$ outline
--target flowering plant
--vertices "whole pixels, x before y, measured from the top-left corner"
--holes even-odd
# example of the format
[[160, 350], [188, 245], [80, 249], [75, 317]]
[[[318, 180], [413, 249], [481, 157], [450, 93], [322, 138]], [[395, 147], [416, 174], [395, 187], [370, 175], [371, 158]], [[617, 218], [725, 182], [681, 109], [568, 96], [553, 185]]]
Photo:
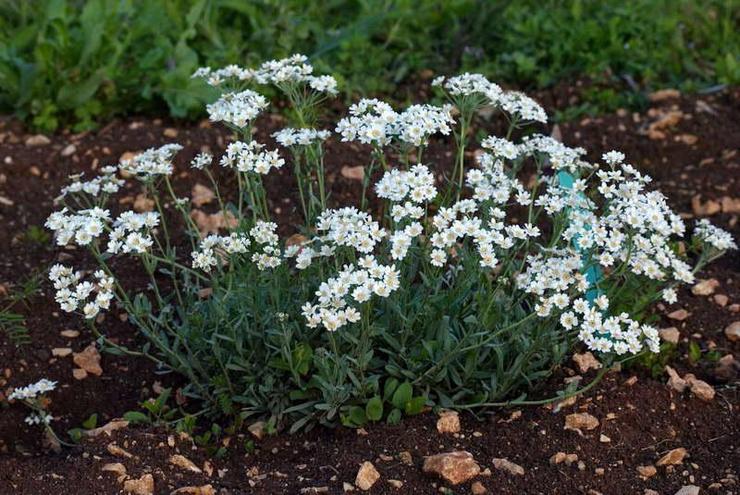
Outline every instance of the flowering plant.
[[[318, 128], [320, 103], [337, 92], [331, 76], [315, 76], [305, 57], [296, 56], [250, 69], [233, 66], [218, 70], [202, 69], [195, 73], [224, 92], [208, 109], [211, 120], [228, 125], [240, 138], [229, 144], [218, 163], [236, 176], [237, 191], [224, 191], [211, 171], [213, 156], [198, 154], [190, 165], [210, 178], [224, 223], [220, 233], [201, 234], [188, 201], [177, 197], [170, 181], [177, 144], [149, 150], [118, 167], [143, 185], [154, 199], [156, 212], [112, 214], [107, 200], [122, 186], [114, 168], [105, 168], [102, 176], [85, 183], [79, 178], [62, 192], [63, 209], [48, 219], [59, 245], [72, 243], [89, 248], [98, 264], [92, 274], [57, 264], [50, 274], [63, 310], [82, 312], [101, 342], [113, 351], [141, 354], [187, 377], [186, 395], [199, 400], [205, 412], [217, 414], [266, 417], [295, 429], [319, 423], [355, 425], [385, 417], [392, 422], [429, 406], [476, 408], [511, 402], [512, 394], [526, 392], [561, 363], [577, 342], [598, 353], [606, 364], [660, 348], [656, 329], [640, 321], [648, 305], [660, 299], [675, 300], [675, 285], [692, 282], [696, 270], [736, 245], [730, 235], [704, 222], [697, 226], [688, 256], [678, 246], [685, 224], [668, 206], [663, 195], [617, 151], [604, 154], [602, 163], [587, 163], [584, 151], [528, 131], [528, 124], [547, 121], [545, 112], [535, 101], [518, 92], [505, 91], [481, 75], [467, 74], [433, 81], [448, 103], [415, 105], [399, 113], [384, 101], [363, 99], [335, 127], [342, 141], [356, 141], [371, 148], [371, 159], [365, 168], [360, 206], [331, 205], [324, 170], [324, 143], [332, 133]], [[284, 166], [289, 152], [304, 222], [300, 231], [281, 243], [262, 177]], [[289, 102], [292, 126], [272, 135], [284, 150], [269, 150], [255, 139], [253, 121], [270, 103], [255, 90], [266, 84], [275, 86]], [[149, 342], [140, 352], [110, 342], [95, 324], [99, 312], [109, 309], [114, 300]], [[474, 118], [484, 107], [499, 110], [509, 123], [507, 135], [485, 137], [474, 164], [465, 159]], [[114, 274], [111, 259], [123, 255], [138, 257], [149, 277], [150, 285], [134, 294], [122, 288]], [[450, 179], [444, 178], [442, 164], [423, 156], [430, 138], [452, 134], [457, 147]], [[168, 203], [183, 216], [185, 242], [177, 243], [164, 208]], [[367, 211], [373, 189], [376, 208]]]
[[51, 421], [55, 418], [48, 412], [48, 407], [51, 401], [44, 395], [56, 389], [57, 382], [49, 380], [44, 378], [32, 384], [22, 387], [15, 388], [8, 396], [8, 401], [18, 401], [32, 411], [25, 419], [26, 423], [31, 426], [38, 425], [43, 428], [51, 444], [58, 447], [61, 444], [68, 445], [59, 439], [50, 425]]

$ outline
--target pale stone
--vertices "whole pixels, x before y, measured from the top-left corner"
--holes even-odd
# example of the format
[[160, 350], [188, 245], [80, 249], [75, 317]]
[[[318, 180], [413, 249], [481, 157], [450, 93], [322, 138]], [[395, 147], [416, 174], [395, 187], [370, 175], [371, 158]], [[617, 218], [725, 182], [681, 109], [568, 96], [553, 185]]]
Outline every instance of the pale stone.
[[379, 473], [371, 462], [365, 460], [360, 467], [356, 476], [355, 485], [362, 490], [365, 491], [369, 490], [381, 477]]
[[582, 430], [592, 430], [598, 427], [599, 423], [598, 419], [589, 413], [573, 413], [565, 417], [565, 429], [570, 430], [575, 430], [580, 432]]
[[521, 476], [525, 474], [525, 471], [523, 467], [504, 458], [494, 458], [492, 462], [494, 467], [499, 470], [506, 471], [513, 475]]
[[437, 475], [451, 484], [456, 485], [467, 481], [480, 474], [480, 467], [469, 452], [465, 451], [454, 451], [427, 457], [424, 462], [423, 469], [424, 473], [431, 473]]
[[458, 413], [454, 411], [446, 411], [441, 413], [436, 425], [438, 432], [443, 434], [450, 433], [460, 433], [461, 427]]
[[153, 495], [154, 491], [154, 477], [150, 474], [144, 474], [141, 478], [137, 479], [125, 480], [123, 488], [124, 492], [136, 495]]
[[594, 356], [591, 352], [587, 352], [582, 354], [574, 354], [573, 361], [577, 364], [578, 368], [581, 373], [585, 373], [592, 369], [601, 369], [601, 364]]

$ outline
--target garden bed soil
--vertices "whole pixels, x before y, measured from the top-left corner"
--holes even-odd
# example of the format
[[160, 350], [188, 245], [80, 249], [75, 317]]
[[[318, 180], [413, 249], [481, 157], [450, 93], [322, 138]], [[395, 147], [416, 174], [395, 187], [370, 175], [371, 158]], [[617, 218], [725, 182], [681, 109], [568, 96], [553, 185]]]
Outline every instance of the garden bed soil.
[[[740, 318], [740, 257], [730, 253], [699, 276], [718, 279], [715, 295], [697, 296], [688, 288], [680, 290], [679, 304], [654, 307], [657, 327], [677, 327], [681, 339], [671, 364], [681, 375], [690, 372], [714, 386], [718, 395], [709, 402], [668, 389], [664, 375], [654, 380], [646, 369], [637, 367], [609, 373], [602, 383], [558, 412], [542, 407], [497, 411], [479, 418], [463, 413], [461, 433], [443, 436], [435, 428], [436, 417], [432, 412], [404, 420], [399, 426], [373, 425], [365, 431], [320, 429], [291, 436], [282, 434], [255, 441], [255, 452], [247, 452], [243, 446], [250, 437], [246, 431], [221, 440], [228, 450], [225, 456], [211, 459], [204, 448], [194, 446], [191, 440], [160, 428], [132, 426], [82, 442], [80, 446], [57, 453], [47, 452], [38, 430], [22, 423], [27, 411], [4, 400], [10, 390], [44, 377], [58, 381], [61, 387], [50, 394], [55, 429], [62, 434], [96, 413], [101, 425], [135, 408], [162, 386], [179, 386], [179, 378], [159, 373], [145, 360], [103, 354], [103, 375], [74, 379], [72, 356], [54, 357], [52, 349], [69, 348], [78, 353], [94, 339], [81, 321], [58, 310], [44, 276], [52, 262], [85, 259], [80, 252], [57, 249], [37, 231], [54, 208], [53, 200], [71, 173], [92, 174], [103, 165], [116, 163], [123, 154], [175, 141], [186, 147], [177, 157], [176, 189], [185, 196], [196, 182], [207, 183], [187, 169], [186, 162], [201, 149], [221, 153], [229, 133], [206, 122], [184, 125], [166, 121], [133, 118], [114, 122], [95, 132], [79, 134], [61, 133], [46, 140], [27, 134], [15, 120], [0, 121], [0, 251], [0, 291], [13, 291], [22, 280], [40, 273], [41, 290], [14, 308], [26, 317], [31, 344], [15, 347], [0, 333], [0, 493], [53, 493], [72, 488], [76, 494], [120, 493], [124, 485], [112, 473], [100, 471], [103, 465], [120, 461], [131, 479], [152, 473], [157, 494], [187, 486], [212, 485], [216, 493], [343, 493], [354, 481], [360, 463], [371, 460], [382, 476], [368, 493], [470, 493], [473, 480], [480, 483], [491, 493], [643, 493], [647, 488], [668, 495], [689, 484], [722, 493], [740, 493], [737, 367], [718, 370], [716, 361], [688, 359], [690, 341], [696, 343], [705, 355], [738, 355], [738, 342], [729, 342], [722, 330]], [[622, 150], [637, 167], [651, 174], [674, 208], [688, 218], [703, 213], [739, 238], [740, 89], [733, 88], [708, 96], [667, 96], [641, 115], [623, 112], [546, 128], [569, 144], [585, 147], [594, 159], [612, 148]], [[367, 150], [353, 144], [330, 142], [327, 154], [333, 204], [353, 204], [361, 185], [347, 168], [367, 163]], [[424, 456], [452, 450], [467, 450], [489, 474], [454, 487], [421, 472]], [[297, 216], [293, 182], [287, 166], [266, 181], [271, 203], [283, 234], [294, 233]], [[135, 344], [136, 336], [123, 315], [112, 311], [101, 325], [110, 336], [124, 344]], [[655, 464], [660, 456], [680, 446], [689, 452], [682, 464], [658, 470], [650, 479], [641, 478], [636, 467]], [[589, 412], [599, 420], [598, 428], [582, 433], [564, 429], [565, 416], [574, 412]], [[444, 169], [452, 160], [443, 143], [433, 143], [424, 159]], [[567, 363], [539, 394], [544, 396], [562, 387], [562, 380], [577, 372], [573, 363]], [[562, 88], [539, 96], [552, 109], [576, 97]], [[271, 143], [268, 134], [282, 125], [280, 117], [268, 116], [258, 121], [260, 140]], [[493, 458], [505, 458], [525, 468], [522, 476], [494, 468]], [[195, 462], [202, 473], [189, 472], [168, 462], [176, 452]], [[552, 464], [549, 459], [558, 452], [577, 454], [581, 464]], [[123, 203], [128, 208], [141, 191], [129, 184]], [[125, 282], [140, 285], [135, 271], [122, 266]], [[690, 315], [679, 322], [666, 315], [683, 307]], [[132, 457], [111, 454], [111, 443], [125, 449]], [[63, 330], [78, 330], [79, 337], [63, 337]], [[483, 122], [482, 127], [497, 128], [496, 122]], [[388, 480], [403, 482], [399, 489]]]

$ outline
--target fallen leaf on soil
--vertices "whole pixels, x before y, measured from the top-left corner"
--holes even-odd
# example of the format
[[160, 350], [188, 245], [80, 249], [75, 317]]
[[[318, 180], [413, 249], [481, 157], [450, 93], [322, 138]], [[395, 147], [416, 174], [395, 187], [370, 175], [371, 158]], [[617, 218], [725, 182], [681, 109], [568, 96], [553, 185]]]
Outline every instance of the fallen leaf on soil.
[[25, 145], [31, 147], [47, 145], [51, 143], [51, 140], [46, 136], [42, 134], [36, 134], [38, 135], [29, 136], [25, 141]]
[[487, 490], [483, 484], [478, 481], [475, 481], [471, 486], [471, 493], [474, 495], [483, 495], [487, 493]]
[[687, 386], [687, 382], [672, 368], [666, 365], [665, 370], [669, 377], [667, 385], [674, 390], [679, 393], [683, 392]]
[[674, 320], [681, 321], [685, 320], [690, 314], [684, 309], [678, 309], [668, 314], [667, 317]]
[[678, 344], [680, 336], [679, 330], [675, 327], [671, 327], [658, 330], [659, 336], [664, 341], [675, 344]]
[[494, 458], [492, 461], [493, 465], [496, 469], [505, 471], [513, 475], [517, 475], [521, 476], [525, 474], [525, 471], [523, 467], [504, 458]]
[[211, 202], [215, 199], [215, 193], [209, 188], [197, 182], [193, 187], [191, 193], [191, 201], [196, 207], [200, 207]]
[[123, 464], [119, 463], [109, 463], [102, 466], [101, 470], [104, 472], [109, 472], [114, 473], [118, 477], [116, 481], [121, 482], [126, 478], [127, 474], [126, 468]]
[[648, 129], [648, 133], [651, 139], [660, 139], [664, 138], [664, 134], [661, 131], [667, 128], [675, 126], [681, 121], [684, 116], [682, 112], [677, 110], [667, 112], [661, 115], [655, 122], [651, 123]]
[[84, 433], [87, 436], [92, 437], [96, 437], [103, 433], [104, 433], [110, 436], [112, 432], [126, 427], [130, 424], [127, 420], [113, 420], [106, 424], [100, 427], [89, 430], [85, 430]]
[[657, 469], [652, 465], [646, 465], [644, 466], [639, 466], [638, 465], [637, 470], [640, 476], [644, 479], [645, 479], [649, 478], [653, 476], [657, 473]]
[[365, 460], [362, 464], [356, 476], [355, 485], [362, 490], [365, 491], [369, 490], [380, 478], [380, 474], [371, 462]]
[[128, 458], [132, 458], [133, 456], [132, 454], [120, 447], [113, 443], [112, 443], [107, 446], [108, 452], [115, 456]]
[[199, 486], [199, 487], [194, 486], [190, 486], [182, 487], [172, 492], [171, 495], [185, 494], [190, 495], [215, 495], [216, 492], [212, 485], [208, 484], [208, 485]]
[[200, 473], [202, 472], [200, 468], [191, 461], [182, 455], [176, 454], [169, 458], [169, 462], [174, 465], [183, 469], [191, 471], [191, 472]]
[[682, 463], [687, 454], [687, 450], [684, 448], [677, 448], [670, 451], [658, 460], [656, 464], [657, 466], [676, 465]]
[[457, 412], [453, 411], [445, 411], [441, 413], [436, 425], [438, 432], [443, 434], [448, 433], [459, 433], [461, 428], [460, 423], [459, 416]]
[[238, 225], [238, 221], [233, 214], [228, 211], [225, 217], [223, 212], [219, 212], [212, 214], [208, 214], [198, 209], [191, 210], [191, 217], [195, 222], [202, 236], [211, 233], [218, 233], [220, 229], [230, 228], [234, 228]]
[[649, 98], [651, 102], [658, 102], [663, 101], [669, 99], [675, 99], [680, 97], [681, 93], [675, 89], [670, 88], [656, 91], [649, 94]]
[[694, 195], [691, 201], [692, 209], [693, 213], [698, 216], [710, 216], [719, 213], [721, 210], [721, 205], [716, 201], [712, 200], [708, 200], [704, 202], [701, 201], [701, 195]]
[[706, 280], [702, 280], [692, 287], [691, 291], [694, 295], [707, 296], [713, 294], [720, 285], [719, 281], [713, 278]]
[[258, 440], [260, 440], [264, 437], [265, 433], [266, 423], [263, 421], [258, 421], [253, 423], [248, 427], [248, 431]]
[[136, 196], [133, 202], [133, 209], [137, 212], [141, 213], [146, 212], [153, 211], [155, 207], [155, 203], [153, 199], [148, 198], [145, 193], [141, 193]]
[[740, 213], [740, 198], [732, 198], [725, 196], [720, 199], [722, 211], [725, 213]]
[[87, 378], [88, 374], [84, 369], [76, 368], [72, 369], [73, 378], [77, 380], [82, 380], [86, 378]]
[[740, 321], [735, 321], [726, 327], [724, 331], [726, 338], [732, 342], [736, 342], [740, 340]]
[[480, 474], [480, 467], [469, 452], [465, 451], [455, 451], [426, 457], [424, 461], [423, 468], [423, 472], [434, 474], [444, 479], [451, 484], [456, 485], [469, 480]]
[[345, 178], [352, 180], [362, 181], [364, 178], [364, 166], [343, 166], [340, 171], [341, 175]]
[[308, 239], [307, 237], [301, 234], [296, 233], [287, 238], [285, 243], [286, 247], [288, 247], [296, 245], [301, 245], [305, 243]]
[[133, 494], [134, 495], [153, 495], [154, 491], [154, 477], [150, 474], [146, 474], [141, 477], [142, 478], [126, 480], [123, 488], [124, 492]]
[[70, 144], [61, 150], [60, 154], [62, 157], [66, 157], [70, 156], [76, 152], [76, 147], [74, 144]]
[[715, 396], [715, 391], [713, 387], [704, 381], [698, 379], [692, 374], [687, 374], [684, 378], [693, 394], [700, 399], [706, 402], [709, 402], [713, 400]]
[[729, 301], [729, 299], [727, 295], [723, 294], [715, 294], [713, 298], [716, 304], [717, 304], [722, 307], [725, 307]]
[[583, 430], [592, 430], [599, 426], [599, 419], [588, 413], [572, 413], [566, 417], [564, 429], [578, 431], [579, 433]]
[[676, 135], [676, 140], [682, 142], [687, 145], [693, 145], [697, 143], [698, 142], [698, 138], [696, 135], [684, 133], [677, 136]]
[[581, 373], [585, 373], [592, 369], [601, 369], [601, 364], [594, 356], [591, 352], [587, 352], [582, 354], [574, 354], [573, 359]]
[[98, 376], [102, 375], [103, 371], [100, 365], [101, 358], [99, 352], [94, 344], [90, 344], [80, 353], [74, 353], [73, 358], [73, 362], [82, 369], [88, 373]]

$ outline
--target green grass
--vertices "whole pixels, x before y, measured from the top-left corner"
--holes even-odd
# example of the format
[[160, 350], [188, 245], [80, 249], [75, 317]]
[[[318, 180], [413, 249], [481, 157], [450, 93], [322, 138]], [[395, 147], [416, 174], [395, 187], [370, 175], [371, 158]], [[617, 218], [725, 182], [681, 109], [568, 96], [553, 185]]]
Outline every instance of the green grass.
[[633, 93], [668, 86], [690, 91], [718, 84], [737, 84], [740, 80], [740, 0], [586, 0], [582, 1], [410, 0], [251, 0], [0, 0], [0, 111], [17, 115], [39, 130], [49, 131], [67, 125], [78, 131], [91, 128], [114, 115], [166, 112], [175, 117], [197, 117], [209, 90], [188, 76], [200, 65], [251, 64], [297, 52], [307, 53], [319, 70], [336, 75], [350, 95], [383, 94], [404, 98], [395, 88], [429, 69], [442, 74], [463, 70], [480, 71], [490, 78], [526, 89], [545, 87], [584, 75], [617, 88], [614, 95], [595, 94], [578, 113], [603, 111], [639, 100]]

